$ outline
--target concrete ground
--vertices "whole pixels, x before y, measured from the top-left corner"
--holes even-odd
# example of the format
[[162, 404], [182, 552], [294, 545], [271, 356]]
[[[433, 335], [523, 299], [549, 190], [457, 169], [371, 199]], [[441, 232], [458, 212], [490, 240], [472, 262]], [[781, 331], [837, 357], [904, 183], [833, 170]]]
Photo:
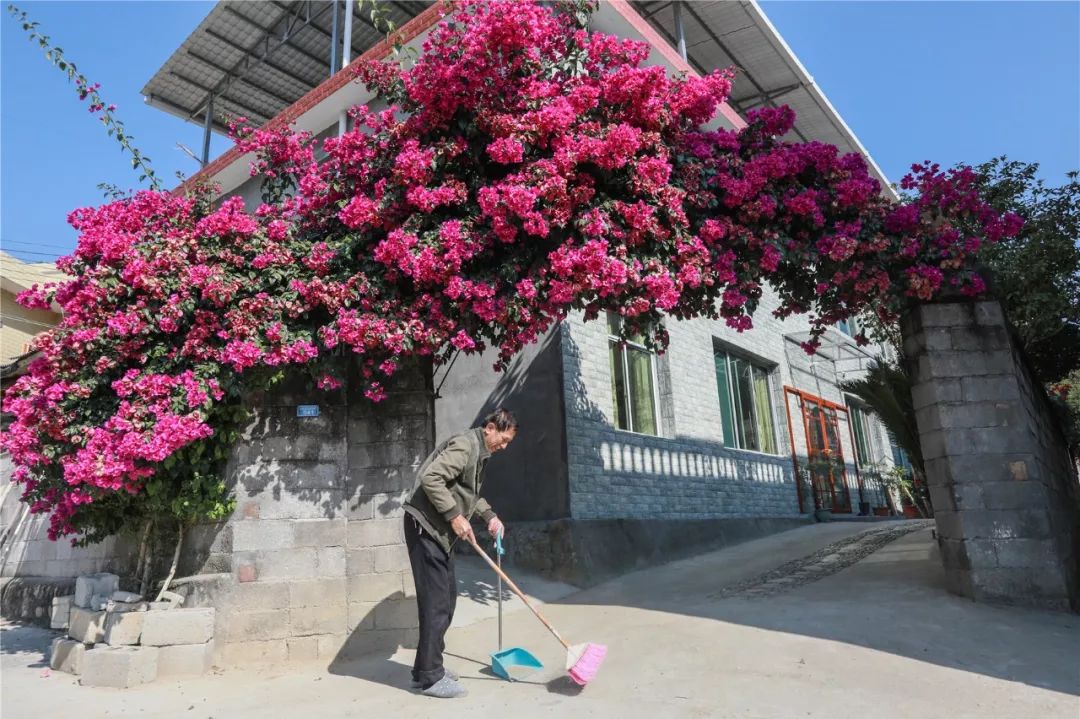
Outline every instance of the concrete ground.
[[492, 717], [594, 717], [626, 719], [669, 717], [866, 717], [1075, 719], [1080, 713], [1080, 616], [980, 605], [945, 594], [935, 547], [927, 523], [856, 524], [839, 522], [808, 527], [628, 575], [581, 593], [523, 576], [520, 581], [548, 602], [544, 611], [569, 640], [606, 643], [610, 653], [594, 683], [580, 690], [562, 675], [563, 651], [518, 601], [507, 605], [506, 640], [535, 652], [547, 667], [529, 680], [511, 684], [493, 677], [486, 668], [496, 640], [492, 579], [471, 561], [461, 568], [461, 611], [448, 638], [448, 663], [460, 672], [471, 696], [451, 703], [424, 697], [407, 690], [412, 651], [372, 657], [347, 665], [290, 667], [256, 671], [234, 670], [182, 682], [157, 683], [128, 691], [80, 687], [72, 676], [44, 672], [43, 649], [53, 632], [7, 625], [3, 630], [3, 719], [44, 716], [115, 717], [388, 717], [425, 718], [449, 712]]

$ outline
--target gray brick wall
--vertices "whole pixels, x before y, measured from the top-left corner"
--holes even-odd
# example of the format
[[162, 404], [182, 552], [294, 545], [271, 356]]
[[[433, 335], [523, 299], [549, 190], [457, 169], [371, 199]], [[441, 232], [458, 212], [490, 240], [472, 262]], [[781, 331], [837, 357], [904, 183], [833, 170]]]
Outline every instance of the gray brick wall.
[[[784, 385], [792, 386], [838, 403], [844, 402], [833, 363], [821, 355], [810, 359], [789, 336], [809, 329], [804, 317], [780, 321], [770, 314], [776, 306], [775, 297], [767, 293], [755, 318], [755, 329], [741, 334], [712, 320], [669, 321], [670, 348], [658, 361], [660, 436], [648, 436], [615, 429], [613, 421], [613, 399], [606, 323], [601, 319], [586, 323], [579, 312], [570, 316], [561, 326], [571, 515], [578, 519], [631, 518], [696, 519], [731, 517], [793, 516], [799, 513], [785, 403], [791, 403], [796, 454], [806, 456], [805, 439], [796, 399], [785, 398]], [[713, 356], [717, 344], [771, 367], [770, 384], [778, 453], [773, 455], [725, 447]], [[857, 511], [858, 484], [847, 418], [840, 413], [840, 432], [853, 508]], [[863, 488], [872, 505], [881, 502], [880, 488], [873, 483]], [[887, 442], [877, 450], [882, 460], [890, 458]], [[881, 435], [884, 429], [872, 419], [871, 433]]]
[[1021, 354], [997, 302], [958, 301], [916, 307], [903, 322], [905, 349], [915, 371], [914, 403], [948, 585], [952, 591], [972, 598], [1080, 610], [1080, 485], [1049, 403]]
[[[234, 485], [238, 504], [233, 517], [220, 528], [218, 564], [224, 561], [230, 580], [205, 601], [217, 607], [219, 661], [226, 665], [268, 661], [335, 660], [415, 640], [416, 617], [414, 591], [403, 536], [403, 501], [413, 484], [415, 470], [434, 444], [432, 390], [425, 370], [418, 368], [399, 375], [388, 389], [389, 398], [376, 406], [364, 399], [356, 386], [326, 393], [313, 389], [299, 377], [252, 400], [254, 414], [230, 461], [229, 478]], [[319, 404], [319, 418], [297, 418], [296, 405]], [[356, 377], [354, 367], [345, 376]]]

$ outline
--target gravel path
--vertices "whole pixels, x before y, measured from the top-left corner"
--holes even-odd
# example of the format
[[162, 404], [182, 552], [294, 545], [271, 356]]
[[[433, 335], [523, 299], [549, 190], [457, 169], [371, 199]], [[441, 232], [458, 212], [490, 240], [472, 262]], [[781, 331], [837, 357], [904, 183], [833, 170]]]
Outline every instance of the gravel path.
[[750, 598], [773, 596], [820, 580], [852, 565], [886, 545], [908, 534], [933, 526], [933, 520], [914, 520], [870, 530], [837, 541], [810, 555], [786, 563], [770, 571], [744, 581], [727, 586], [715, 593], [708, 595], [710, 599], [723, 599], [735, 597], [746, 597]]

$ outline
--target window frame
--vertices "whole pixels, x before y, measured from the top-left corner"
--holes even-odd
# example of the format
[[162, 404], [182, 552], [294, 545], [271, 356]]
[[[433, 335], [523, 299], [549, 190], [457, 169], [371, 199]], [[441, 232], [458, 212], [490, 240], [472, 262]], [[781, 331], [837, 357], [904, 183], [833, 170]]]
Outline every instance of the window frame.
[[[714, 348], [714, 371], [718, 359], [723, 357], [725, 365], [724, 376], [727, 387], [727, 400], [730, 410], [732, 443], [728, 443], [728, 433], [724, 423], [724, 407], [721, 402], [720, 411], [722, 433], [726, 447], [741, 451], [754, 452], [772, 457], [783, 456], [783, 450], [780, 440], [777, 408], [773, 396], [775, 387], [774, 376], [777, 366], [735, 351], [730, 350], [727, 346], [716, 344]], [[742, 396], [738, 386], [735, 367], [735, 360], [745, 362], [751, 369], [751, 386], [756, 372], [764, 374], [771, 433], [772, 452], [764, 448], [752, 448], [746, 446], [745, 430], [742, 425]], [[755, 428], [760, 428], [759, 417], [760, 409], [757, 405], [756, 396], [752, 396], [750, 404], [752, 421]], [[715, 371], [718, 391], [717, 399], [719, 403], [721, 390], [719, 371]], [[759, 447], [768, 445], [759, 438], [757, 443]]]
[[[626, 393], [625, 401], [627, 427], [619, 427], [619, 420], [617, 388], [614, 377], [610, 377], [613, 385], [612, 398], [613, 403], [612, 408], [614, 416], [612, 424], [615, 430], [650, 437], [663, 437], [663, 432], [657, 354], [642, 343], [631, 339], [624, 340], [612, 332], [613, 319], [621, 328], [622, 316], [609, 312], [607, 319], [607, 333], [609, 361], [609, 370], [615, 363], [611, 362], [611, 352], [617, 352], [621, 355], [622, 383]], [[649, 358], [650, 378], [652, 393], [653, 422], [655, 429], [655, 433], [644, 432], [633, 429], [635, 425], [630, 374], [630, 364], [628, 360], [629, 349], [644, 353]]]

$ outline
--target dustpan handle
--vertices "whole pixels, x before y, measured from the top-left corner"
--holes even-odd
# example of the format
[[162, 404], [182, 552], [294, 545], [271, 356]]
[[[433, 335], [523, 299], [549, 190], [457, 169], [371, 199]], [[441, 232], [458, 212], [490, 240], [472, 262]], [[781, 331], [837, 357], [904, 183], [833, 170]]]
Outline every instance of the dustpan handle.
[[541, 613], [533, 605], [525, 595], [501, 568], [479, 546], [474, 536], [470, 533], [467, 537], [474, 549], [497, 574], [501, 580], [506, 582], [510, 588], [568, 651], [572, 646], [567, 642]]
[[[502, 578], [499, 574], [497, 582], [498, 614], [498, 651], [503, 651], [503, 611]], [[497, 534], [495, 537], [495, 548], [498, 566], [501, 570], [501, 565], [502, 555], [505, 553], [502, 544], [501, 535]]]

